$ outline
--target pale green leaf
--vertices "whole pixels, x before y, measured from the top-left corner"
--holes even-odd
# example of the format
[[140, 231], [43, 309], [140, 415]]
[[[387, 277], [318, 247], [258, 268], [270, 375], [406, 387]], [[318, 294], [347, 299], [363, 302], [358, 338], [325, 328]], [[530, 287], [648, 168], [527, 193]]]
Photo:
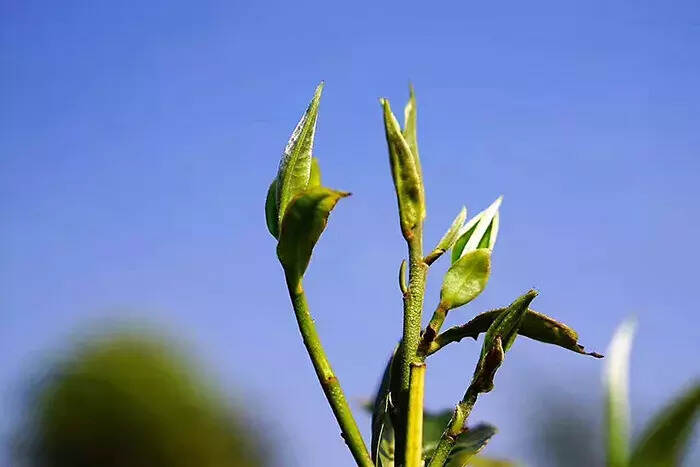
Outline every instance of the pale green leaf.
[[466, 207], [462, 207], [459, 213], [453, 221], [450, 227], [440, 240], [434, 250], [439, 250], [446, 251], [452, 248], [457, 239], [459, 232], [466, 219], [467, 213]]
[[451, 262], [454, 263], [461, 258], [463, 252], [466, 244], [473, 234], [477, 226], [478, 222], [483, 214], [483, 212], [481, 212], [467, 222], [460, 230], [458, 234], [458, 237], [452, 248]]
[[604, 371], [604, 384], [606, 388], [606, 405], [607, 453], [607, 467], [626, 467], [628, 463], [629, 441], [629, 404], [628, 400], [629, 360], [635, 325], [632, 320], [627, 320], [618, 327], [613, 337], [607, 352], [608, 356]]
[[311, 175], [312, 153], [320, 99], [324, 83], [320, 83], [317, 87], [313, 98], [304, 114], [296, 126], [285, 148], [280, 163], [277, 176], [277, 187], [276, 198], [280, 225], [290, 202], [297, 194], [307, 189]]
[[273, 237], [278, 238], [278, 228], [279, 222], [277, 213], [276, 196], [276, 189], [277, 179], [274, 179], [270, 185], [267, 193], [265, 205], [265, 212], [267, 228]]
[[441, 289], [441, 302], [447, 310], [459, 307], [469, 302], [478, 296], [484, 289], [488, 281], [490, 270], [490, 260], [491, 252], [487, 249], [479, 249], [468, 253], [463, 256], [449, 268], [444, 277]]
[[410, 91], [410, 97], [404, 109], [404, 126], [403, 135], [414, 157], [414, 161], [419, 175], [422, 181], [422, 170], [419, 155], [417, 137], [417, 108], [414, 89], [412, 85], [409, 87]]
[[383, 107], [385, 129], [390, 159], [390, 166], [397, 196], [401, 229], [405, 236], [413, 230], [425, 217], [425, 206], [423, 186], [412, 152], [401, 131], [399, 124], [391, 110], [388, 100], [382, 98], [381, 102]]
[[460, 230], [456, 241], [452, 249], [452, 263], [456, 262], [459, 258], [473, 250], [480, 248], [486, 248], [493, 250], [496, 241], [499, 228], [499, 209], [502, 202], [502, 196], [496, 200], [487, 208], [468, 220]]
[[688, 390], [666, 407], [652, 419], [636, 444], [632, 452], [629, 465], [636, 467], [656, 467], [681, 466], [683, 455], [699, 413], [700, 409], [700, 383], [695, 382]]
[[[476, 249], [481, 242], [487, 230], [491, 225], [494, 218], [497, 214], [502, 202], [502, 195], [488, 207], [479, 218], [479, 221], [473, 233], [470, 237], [465, 246], [462, 255]], [[493, 235], [493, 241], [490, 241], [486, 244], [491, 245], [495, 244], [496, 235]], [[494, 234], [497, 234], [498, 227], [496, 227]]]
[[350, 194], [322, 187], [316, 187], [304, 192], [297, 194], [290, 204], [281, 224], [277, 253], [291, 286], [295, 286], [303, 275], [309, 263], [313, 249], [321, 234], [326, 226], [328, 217], [338, 200]]

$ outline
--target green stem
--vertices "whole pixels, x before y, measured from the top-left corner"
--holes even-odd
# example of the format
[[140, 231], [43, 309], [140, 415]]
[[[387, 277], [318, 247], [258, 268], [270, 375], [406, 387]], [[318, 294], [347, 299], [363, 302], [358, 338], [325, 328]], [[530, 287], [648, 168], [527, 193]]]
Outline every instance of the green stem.
[[452, 417], [440, 439], [436, 448], [433, 456], [427, 467], [442, 467], [445, 463], [454, 446], [459, 435], [466, 431], [465, 424], [473, 408], [478, 396], [478, 391], [470, 385], [463, 398], [457, 405], [454, 410]]
[[304, 344], [310, 357], [322, 388], [340, 427], [342, 435], [358, 466], [365, 467], [370, 467], [374, 466], [339, 382], [330, 364], [323, 348], [313, 320], [310, 314], [308, 305], [301, 281], [296, 281], [287, 277], [288, 289]]
[[[423, 260], [422, 230], [421, 226], [417, 226], [407, 238], [409, 262], [409, 278], [408, 289], [404, 296], [403, 334], [400, 358], [400, 372], [398, 405], [400, 417], [396, 432], [396, 445], [397, 465], [405, 465], [404, 458], [407, 442], [416, 442], [412, 437], [416, 434], [407, 431], [408, 402], [411, 398], [411, 393], [416, 390], [411, 383], [411, 363], [422, 363], [422, 359], [418, 355], [418, 349], [422, 324], [422, 312], [425, 289], [425, 284], [428, 267]], [[417, 402], [422, 413], [423, 400]], [[417, 442], [422, 443], [422, 439]]]
[[407, 467], [421, 467], [422, 453], [423, 425], [423, 414], [424, 384], [426, 367], [425, 363], [412, 363], [410, 370], [411, 374], [410, 379], [410, 384], [411, 390], [409, 394], [407, 429], [407, 439], [405, 453], [405, 463]]

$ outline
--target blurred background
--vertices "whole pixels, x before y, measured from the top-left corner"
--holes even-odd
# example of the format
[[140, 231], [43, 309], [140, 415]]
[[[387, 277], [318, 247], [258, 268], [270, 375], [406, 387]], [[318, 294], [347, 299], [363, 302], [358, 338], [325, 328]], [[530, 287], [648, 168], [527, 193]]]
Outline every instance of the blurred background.
[[[631, 360], [632, 433], [699, 374], [699, 316], [694, 306], [700, 231], [697, 203], [700, 193], [700, 5], [697, 1], [440, 3], [417, 5], [400, 2], [307, 3], [301, 2], [50, 2], [3, 0], [0, 9], [0, 465], [18, 465], [59, 442], [37, 429], [71, 422], [43, 407], [72, 407], [70, 388], [105, 379], [128, 394], [173, 387], [171, 400], [152, 395], [157, 411], [183, 415], [150, 419], [149, 423], [193, 427], [191, 416], [212, 432], [213, 446], [188, 446], [195, 452], [224, 456], [213, 465], [352, 466], [298, 334], [272, 240], [264, 225], [263, 203], [283, 147], [319, 80], [326, 80], [315, 147], [327, 186], [355, 193], [336, 208], [307, 274], [306, 287], [317, 326], [343, 387], [358, 409], [372, 395], [387, 357], [400, 334], [401, 301], [395, 278], [406, 248], [400, 235], [377, 97], [388, 97], [398, 111], [407, 99], [409, 80], [416, 88], [419, 110], [419, 136], [428, 203], [426, 246], [437, 241], [464, 203], [473, 215], [503, 193], [500, 231], [489, 287], [477, 301], [450, 314], [449, 324], [457, 324], [486, 309], [504, 305], [532, 286], [541, 291], [533, 307], [576, 328], [588, 349], [604, 352], [616, 324], [634, 314], [639, 324]], [[496, 378], [496, 390], [480, 399], [471, 420], [491, 422], [501, 429], [485, 452], [533, 466], [601, 465], [602, 362], [520, 338]], [[454, 405], [465, 389], [479, 350], [478, 344], [466, 340], [430, 360], [426, 406], [433, 411]], [[152, 406], [146, 394], [117, 414], [105, 414], [112, 426], [131, 423], [130, 412]], [[431, 312], [447, 261], [439, 261], [430, 271], [426, 310]], [[687, 466], [700, 463], [697, 439], [687, 458]], [[157, 376], [135, 386], [130, 374]], [[370, 417], [357, 416], [367, 438]], [[166, 436], [190, 436], [175, 427]], [[184, 454], [164, 450], [161, 459]]]

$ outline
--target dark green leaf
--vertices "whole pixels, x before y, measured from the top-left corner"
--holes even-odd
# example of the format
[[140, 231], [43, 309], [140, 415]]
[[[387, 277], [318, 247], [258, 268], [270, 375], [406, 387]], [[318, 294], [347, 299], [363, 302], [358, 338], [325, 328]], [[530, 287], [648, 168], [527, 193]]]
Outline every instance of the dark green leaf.
[[695, 383], [683, 394], [653, 418], [640, 438], [632, 452], [629, 465], [636, 467], [658, 467], [677, 466], [681, 465], [683, 454], [700, 409], [700, 383]]
[[537, 291], [531, 290], [517, 299], [502, 313], [495, 319], [487, 331], [485, 336], [480, 358], [473, 376], [472, 386], [479, 392], [490, 392], [493, 387], [493, 376], [502, 363], [505, 354], [512, 345], [517, 335], [518, 330], [527, 312], [528, 306], [537, 295]]
[[338, 200], [350, 194], [322, 187], [316, 187], [304, 192], [300, 193], [292, 200], [282, 221], [277, 252], [291, 286], [296, 286], [303, 275], [309, 263], [313, 249], [321, 234], [326, 226], [328, 217]]
[[[588, 355], [598, 358], [603, 358], [600, 354], [593, 352], [586, 352], [583, 346], [578, 343], [578, 335], [574, 330], [550, 317], [529, 309], [518, 331], [519, 335], [550, 344], [556, 345], [581, 354]], [[436, 338], [431, 350], [439, 348], [451, 342], [457, 342], [466, 337], [470, 337], [476, 340], [479, 334], [487, 331], [496, 318], [506, 310], [506, 308], [500, 308], [480, 314], [465, 324], [447, 329]]]
[[444, 467], [465, 467], [469, 465], [472, 458], [485, 447], [488, 442], [497, 432], [496, 428], [490, 425], [485, 424], [481, 424], [473, 428], [468, 429], [457, 438], [456, 443]]
[[265, 207], [266, 223], [269, 231], [276, 239], [278, 236], [278, 228], [279, 222], [277, 213], [276, 196], [276, 189], [277, 179], [275, 178], [270, 185], [267, 193]]
[[425, 217], [425, 206], [423, 186], [415, 159], [411, 150], [402, 133], [398, 123], [390, 108], [388, 100], [381, 100], [384, 112], [384, 120], [386, 136], [389, 151], [391, 171], [397, 195], [401, 228], [405, 238]]
[[490, 270], [490, 260], [491, 252], [487, 249], [479, 249], [470, 252], [464, 255], [450, 267], [444, 277], [441, 289], [441, 302], [447, 310], [453, 309], [463, 305], [469, 302], [478, 296], [484, 289], [488, 281]]
[[607, 467], [628, 467], [629, 439], [629, 413], [628, 390], [629, 359], [635, 326], [633, 321], [627, 320], [619, 326], [614, 335], [607, 352], [608, 356], [605, 369], [604, 378], [606, 389], [606, 408], [605, 413], [607, 433]]
[[280, 164], [277, 176], [277, 187], [276, 198], [279, 224], [281, 224], [288, 206], [292, 199], [299, 193], [307, 189], [311, 175], [312, 153], [320, 99], [323, 87], [323, 82], [317, 86], [314, 96], [307, 109], [295, 128], [285, 148]]

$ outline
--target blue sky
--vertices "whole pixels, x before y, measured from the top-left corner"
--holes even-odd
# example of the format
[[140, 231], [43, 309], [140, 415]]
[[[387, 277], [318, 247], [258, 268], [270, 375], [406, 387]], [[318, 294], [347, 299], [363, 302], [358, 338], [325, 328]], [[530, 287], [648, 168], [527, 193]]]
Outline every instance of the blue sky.
[[[637, 429], [673, 394], [697, 377], [700, 318], [694, 306], [700, 232], [697, 203], [700, 193], [700, 5], [696, 2], [451, 2], [417, 5], [401, 2], [306, 3], [302, 2], [44, 2], [0, 1], [0, 392], [1, 434], [9, 433], [24, 379], [73, 337], [108, 321], [146, 322], [183, 339], [224, 387], [231, 388], [277, 437], [285, 465], [351, 465], [298, 336], [263, 213], [264, 196], [288, 136], [319, 80], [326, 80], [315, 147], [327, 185], [355, 193], [336, 208], [307, 274], [306, 287], [319, 330], [346, 392], [356, 402], [370, 395], [400, 329], [400, 300], [395, 273], [406, 251], [399, 230], [377, 97], [387, 96], [397, 110], [404, 106], [409, 80], [415, 84], [419, 106], [419, 135], [428, 202], [426, 244], [435, 243], [463, 203], [474, 214], [502, 193], [501, 227], [489, 289], [474, 303], [450, 314], [449, 324], [464, 322], [481, 310], [506, 304], [532, 286], [541, 291], [533, 306], [574, 326], [588, 348], [604, 351], [614, 328], [625, 316], [636, 315], [640, 324], [632, 359], [633, 424]], [[600, 362], [522, 339], [516, 343], [496, 381], [496, 390], [481, 399], [472, 418], [494, 422], [501, 430], [487, 451], [533, 463], [532, 422], [552, 393], [597, 411], [601, 408]], [[452, 406], [465, 389], [479, 346], [465, 341], [429, 363], [426, 406], [436, 409]], [[431, 269], [425, 312], [435, 306], [444, 261]], [[370, 420], [359, 416], [366, 434]]]

